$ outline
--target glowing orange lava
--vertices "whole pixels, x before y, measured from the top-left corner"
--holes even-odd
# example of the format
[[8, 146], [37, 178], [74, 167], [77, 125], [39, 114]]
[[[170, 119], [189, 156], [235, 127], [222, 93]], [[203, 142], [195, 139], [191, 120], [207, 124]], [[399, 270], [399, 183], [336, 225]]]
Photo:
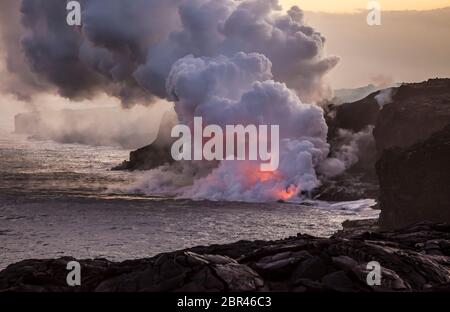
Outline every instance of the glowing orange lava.
[[272, 185], [270, 189], [268, 189], [268, 193], [273, 194], [273, 197], [279, 200], [287, 201], [295, 197], [299, 192], [299, 187], [294, 185], [284, 186], [283, 181], [283, 176], [277, 171], [262, 171], [251, 166], [247, 166], [243, 168], [246, 176], [252, 184], [261, 183], [266, 183], [275, 182], [273, 187]]
[[298, 194], [298, 187], [292, 185], [283, 190], [281, 190], [275, 191], [275, 195], [277, 196], [279, 200], [287, 201], [291, 199]]
[[274, 171], [262, 171], [258, 170], [255, 174], [256, 179], [261, 182], [266, 182], [273, 179], [278, 179], [280, 178], [280, 174], [278, 172]]

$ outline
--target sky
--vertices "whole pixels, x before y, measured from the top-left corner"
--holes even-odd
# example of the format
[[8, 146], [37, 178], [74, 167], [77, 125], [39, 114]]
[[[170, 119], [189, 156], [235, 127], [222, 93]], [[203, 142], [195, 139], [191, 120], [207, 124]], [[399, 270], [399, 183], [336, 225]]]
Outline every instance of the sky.
[[328, 54], [339, 56], [341, 60], [337, 66], [329, 73], [328, 78], [334, 89], [353, 88], [370, 84], [382, 85], [394, 82], [419, 82], [432, 78], [450, 78], [450, 7], [445, 9], [418, 11], [411, 11], [381, 12], [381, 26], [368, 26], [366, 21], [367, 13], [363, 12], [357, 14], [341, 13], [318, 13], [306, 12], [305, 17], [308, 23], [323, 34], [327, 38], [326, 49]]
[[[285, 10], [295, 5], [306, 11], [305, 18], [307, 22], [326, 37], [326, 54], [340, 56], [340, 62], [329, 74], [327, 78], [333, 89], [361, 87], [372, 83], [377, 84], [388, 84], [392, 82], [418, 82], [436, 77], [450, 77], [450, 22], [450, 0], [379, 0], [382, 8], [382, 25], [373, 27], [368, 26], [366, 22], [367, 11], [365, 7], [370, 0], [279, 0]], [[9, 95], [3, 94], [0, 85], [0, 105], [4, 116], [5, 108], [4, 102], [9, 102], [13, 101]], [[4, 61], [0, 60], [0, 74], [4, 69]], [[37, 102], [53, 103], [53, 101], [46, 99], [41, 99]], [[0, 59], [5, 52], [0, 45]], [[4, 19], [9, 17], [0, 12], [0, 17]], [[63, 100], [68, 106], [73, 104]], [[18, 33], [13, 35], [20, 37]]]
[[[365, 10], [369, 0], [281, 0], [282, 5], [286, 8], [295, 5], [297, 5], [303, 9], [309, 11], [314, 11], [338, 13], [344, 13], [355, 12], [359, 10]], [[383, 10], [427, 10], [446, 7], [450, 6], [450, 0], [378, 0]]]

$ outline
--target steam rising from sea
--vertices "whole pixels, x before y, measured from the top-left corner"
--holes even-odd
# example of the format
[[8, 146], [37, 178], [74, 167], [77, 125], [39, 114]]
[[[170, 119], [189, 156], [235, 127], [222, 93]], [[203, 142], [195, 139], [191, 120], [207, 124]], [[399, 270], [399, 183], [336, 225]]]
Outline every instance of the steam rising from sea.
[[[145, 179], [133, 185], [129, 191], [150, 194], [168, 194], [196, 199], [260, 202], [264, 201], [291, 200], [309, 192], [320, 185], [321, 176], [347, 167], [339, 157], [329, 159], [328, 130], [321, 108], [314, 104], [332, 94], [324, 79], [325, 75], [336, 66], [339, 58], [325, 55], [325, 36], [305, 23], [303, 11], [295, 5], [284, 14], [278, 0], [215, 1], [211, 0], [150, 0], [122, 1], [82, 0], [82, 27], [67, 26], [65, 3], [57, 0], [23, 0], [20, 7], [22, 38], [20, 47], [7, 35], [3, 38], [8, 48], [7, 58], [11, 64], [29, 65], [12, 67], [9, 91], [25, 99], [44, 92], [56, 92], [62, 96], [73, 100], [92, 99], [102, 93], [119, 98], [124, 107], [140, 104], [150, 105], [157, 97], [173, 102], [179, 123], [190, 125], [194, 117], [202, 117], [206, 124], [280, 125], [280, 168], [271, 175], [262, 175], [255, 164], [237, 161], [179, 163], [173, 166], [158, 168], [148, 173]], [[3, 9], [11, 11], [11, 17], [4, 20], [4, 34], [17, 32], [18, 6], [9, 4]]]
[[133, 183], [136, 174], [125, 172], [112, 172], [107, 169], [127, 155], [125, 150], [108, 147], [89, 147], [73, 144], [61, 144], [49, 141], [35, 141], [0, 131], [0, 235], [1, 245], [0, 270], [12, 263], [31, 258], [57, 258], [70, 255], [79, 259], [103, 257], [115, 261], [143, 258], [162, 253], [194, 246], [233, 242], [244, 239], [252, 240], [263, 239], [268, 240], [281, 239], [299, 233], [321, 236], [329, 236], [341, 228], [341, 223], [348, 219], [361, 219], [377, 217], [378, 211], [369, 208], [370, 201], [337, 204], [310, 202], [308, 206], [289, 203], [247, 203], [198, 201], [138, 196], [111, 192], [108, 188]]

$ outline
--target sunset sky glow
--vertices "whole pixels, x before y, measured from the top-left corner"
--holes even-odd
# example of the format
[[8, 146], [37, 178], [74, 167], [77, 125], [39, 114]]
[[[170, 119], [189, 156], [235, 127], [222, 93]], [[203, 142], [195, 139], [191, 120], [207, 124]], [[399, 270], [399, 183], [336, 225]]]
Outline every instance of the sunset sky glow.
[[[309, 11], [317, 11], [338, 13], [351, 12], [355, 12], [366, 9], [367, 4], [370, 0], [292, 0], [280, 0], [285, 9], [295, 5], [297, 5], [303, 9]], [[378, 0], [384, 10], [428, 10], [446, 7], [450, 7], [450, 0]]]

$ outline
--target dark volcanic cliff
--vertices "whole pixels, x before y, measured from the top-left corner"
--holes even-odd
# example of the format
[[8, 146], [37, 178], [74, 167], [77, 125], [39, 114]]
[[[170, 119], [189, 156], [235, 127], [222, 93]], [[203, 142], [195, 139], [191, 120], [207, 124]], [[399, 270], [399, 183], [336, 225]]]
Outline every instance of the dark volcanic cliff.
[[[329, 129], [328, 134], [328, 141], [331, 147], [330, 157], [345, 153], [351, 149], [357, 154], [351, 155], [359, 160], [341, 175], [331, 177], [327, 176], [321, 176], [322, 185], [313, 192], [313, 198], [328, 201], [341, 201], [358, 200], [362, 198], [376, 198], [378, 195], [378, 183], [375, 170], [376, 154], [376, 150], [374, 141], [371, 131], [376, 123], [381, 110], [381, 106], [376, 99], [382, 91], [377, 91], [363, 99], [355, 102], [337, 105], [331, 104], [324, 108], [326, 121]], [[356, 138], [360, 135], [359, 139]]]
[[131, 152], [130, 153], [130, 158], [111, 170], [128, 170], [132, 171], [139, 170], [150, 170], [161, 166], [165, 164], [173, 163], [174, 161], [171, 155], [171, 141], [172, 143], [171, 132], [172, 128], [177, 122], [172, 114], [166, 113], [163, 117], [160, 124], [160, 128], [156, 139], [153, 143]]
[[130, 152], [130, 159], [115, 167], [111, 170], [121, 171], [119, 170], [128, 170], [132, 171], [139, 170], [150, 170], [161, 166], [165, 164], [169, 164], [173, 162], [171, 155], [170, 147], [163, 141], [158, 141], [158, 140], [153, 143], [137, 150]]
[[375, 125], [377, 121], [381, 108], [376, 98], [380, 93], [382, 91], [378, 91], [361, 100], [350, 103], [346, 103], [336, 106], [332, 105], [327, 108], [327, 123], [329, 127], [329, 136], [331, 140], [335, 136], [338, 129], [343, 129], [350, 130], [354, 132], [358, 132], [370, 125]]
[[342, 189], [341, 193], [347, 194], [352, 185], [357, 185], [363, 195], [371, 195], [376, 193], [373, 189], [377, 183], [357, 177], [373, 177], [378, 180], [379, 205], [382, 211], [380, 223], [385, 228], [395, 228], [423, 221], [439, 221], [450, 222], [450, 155], [448, 146], [449, 142], [450, 110], [450, 79], [431, 79], [421, 83], [404, 84], [399, 87], [378, 92], [370, 95], [366, 98], [357, 102], [345, 104], [331, 109], [328, 114], [328, 123], [330, 127], [330, 141], [333, 149], [339, 141], [338, 129], [345, 129], [357, 132], [369, 125], [375, 126], [373, 132], [375, 149], [368, 152], [375, 157], [363, 157], [366, 161], [365, 166], [356, 165], [343, 175], [325, 183], [327, 196], [321, 198], [327, 199], [336, 193], [330, 186], [337, 185]]
[[377, 119], [374, 134], [378, 151], [381, 153], [386, 149], [394, 147], [407, 147], [427, 139], [434, 133], [442, 129], [450, 123], [450, 79], [431, 79], [422, 83], [405, 84], [396, 89], [395, 95], [392, 98], [392, 102], [384, 106]]
[[374, 133], [377, 149], [380, 156], [376, 166], [380, 187], [380, 206], [382, 211], [380, 221], [381, 226], [388, 228], [396, 228], [422, 221], [450, 222], [450, 79], [433, 79], [422, 83], [404, 85], [399, 88], [392, 99], [392, 103], [385, 105], [379, 115]]
[[394, 148], [385, 150], [377, 164], [377, 169], [380, 185], [380, 205], [382, 209], [380, 222], [384, 227], [397, 228], [420, 221], [431, 221], [435, 222], [450, 221], [450, 123], [446, 128], [432, 135], [429, 139], [406, 148]]

